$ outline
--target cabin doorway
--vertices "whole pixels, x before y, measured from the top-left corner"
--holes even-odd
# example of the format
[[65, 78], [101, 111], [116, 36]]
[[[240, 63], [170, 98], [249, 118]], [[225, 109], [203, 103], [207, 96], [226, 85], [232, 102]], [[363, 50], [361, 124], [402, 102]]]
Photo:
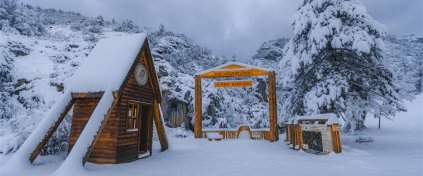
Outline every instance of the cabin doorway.
[[153, 109], [152, 105], [141, 104], [139, 120], [140, 124], [139, 125], [139, 140], [138, 145], [139, 143], [139, 154], [143, 156], [143, 157], [148, 156], [151, 154], [151, 143], [148, 141], [151, 141], [152, 133], [151, 135], [152, 121]]

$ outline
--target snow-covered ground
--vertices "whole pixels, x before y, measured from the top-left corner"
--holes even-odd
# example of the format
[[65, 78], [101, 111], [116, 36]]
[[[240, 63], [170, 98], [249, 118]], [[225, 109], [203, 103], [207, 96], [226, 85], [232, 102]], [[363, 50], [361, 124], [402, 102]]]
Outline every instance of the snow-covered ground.
[[[382, 120], [382, 129], [377, 131], [377, 119], [369, 119], [367, 125], [370, 129], [356, 134], [342, 135], [343, 149], [342, 154], [317, 155], [291, 150], [281, 141], [273, 143], [265, 141], [239, 140], [226, 140], [219, 142], [210, 142], [204, 139], [184, 138], [186, 139], [170, 138], [171, 147], [166, 152], [159, 152], [159, 145], [155, 143], [153, 156], [148, 158], [125, 164], [107, 165], [86, 164], [84, 173], [70, 172], [71, 175], [155, 175], [183, 175], [187, 176], [226, 175], [286, 175], [343, 175], [347, 176], [368, 175], [393, 175], [422, 176], [423, 172], [423, 96], [419, 95], [412, 103], [406, 103], [409, 111], [399, 114], [394, 121]], [[56, 155], [39, 157], [30, 169], [18, 171], [12, 175], [48, 175], [57, 169], [65, 157], [67, 153], [60, 153]], [[356, 143], [355, 139], [359, 137], [372, 137], [373, 142], [367, 144], [361, 143]], [[11, 155], [0, 155], [0, 166], [4, 165]]]

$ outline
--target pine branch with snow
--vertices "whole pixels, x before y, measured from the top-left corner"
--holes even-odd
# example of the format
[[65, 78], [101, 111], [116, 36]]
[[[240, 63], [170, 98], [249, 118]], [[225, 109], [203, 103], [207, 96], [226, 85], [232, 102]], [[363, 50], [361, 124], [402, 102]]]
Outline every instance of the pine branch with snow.
[[294, 16], [293, 23], [294, 34], [284, 51], [284, 57], [280, 63], [281, 71], [281, 78], [285, 100], [282, 108], [286, 114], [284, 118], [290, 118], [295, 115], [306, 115], [333, 112], [346, 120], [345, 128], [351, 131], [364, 128], [364, 119], [369, 114], [373, 114], [376, 118], [381, 116], [389, 118], [395, 115], [397, 111], [406, 110], [402, 104], [401, 87], [397, 83], [393, 74], [386, 64], [384, 43], [385, 27], [370, 17], [361, 3], [355, 0], [305, 0]]

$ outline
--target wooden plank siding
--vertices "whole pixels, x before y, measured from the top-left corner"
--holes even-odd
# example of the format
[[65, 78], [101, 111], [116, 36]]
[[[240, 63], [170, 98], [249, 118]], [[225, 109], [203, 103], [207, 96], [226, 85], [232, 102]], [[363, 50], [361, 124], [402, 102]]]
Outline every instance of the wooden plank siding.
[[[127, 162], [133, 161], [138, 159], [139, 146], [138, 145], [139, 138], [138, 131], [127, 131], [127, 115], [128, 102], [137, 102], [143, 104], [154, 105], [155, 99], [154, 90], [151, 81], [152, 79], [156, 79], [149, 74], [149, 78], [147, 83], [143, 87], [136, 82], [134, 70], [131, 74], [127, 83], [123, 89], [121, 98], [116, 108], [119, 115], [119, 120], [117, 125], [118, 129], [117, 134], [117, 144], [116, 149], [117, 155], [116, 159], [118, 163]], [[138, 63], [145, 65], [147, 69], [151, 68], [146, 65], [146, 59], [147, 55], [145, 54], [146, 50], [141, 52]], [[152, 137], [149, 137], [148, 149], [152, 147]], [[148, 136], [152, 136], [152, 128], [149, 124]], [[150, 114], [148, 122], [152, 124], [152, 117]]]
[[[116, 146], [117, 130], [118, 118], [114, 115], [115, 113], [113, 109], [111, 115], [107, 121], [103, 129], [99, 135], [97, 140], [87, 160], [87, 161], [100, 164], [116, 163]], [[74, 105], [74, 110], [71, 128], [71, 133], [69, 139], [69, 152], [78, 139], [81, 133], [88, 121], [98, 103], [101, 98], [77, 98]]]

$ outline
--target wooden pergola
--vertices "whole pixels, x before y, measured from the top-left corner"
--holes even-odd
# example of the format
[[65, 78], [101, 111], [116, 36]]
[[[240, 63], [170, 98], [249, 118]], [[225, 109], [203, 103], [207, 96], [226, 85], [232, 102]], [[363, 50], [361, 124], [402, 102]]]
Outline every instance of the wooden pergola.
[[[277, 116], [276, 95], [276, 85], [275, 72], [273, 71], [251, 65], [234, 62], [232, 62], [195, 74], [195, 103], [194, 108], [195, 124], [194, 128], [195, 138], [203, 138], [204, 134], [202, 128], [202, 91], [201, 80], [205, 78], [217, 78], [240, 77], [246, 77], [267, 76], [268, 78], [269, 118], [270, 130], [262, 133], [263, 138], [272, 142], [278, 140]], [[252, 85], [252, 81], [227, 81], [223, 82], [215, 82], [215, 87], [243, 87]]]

